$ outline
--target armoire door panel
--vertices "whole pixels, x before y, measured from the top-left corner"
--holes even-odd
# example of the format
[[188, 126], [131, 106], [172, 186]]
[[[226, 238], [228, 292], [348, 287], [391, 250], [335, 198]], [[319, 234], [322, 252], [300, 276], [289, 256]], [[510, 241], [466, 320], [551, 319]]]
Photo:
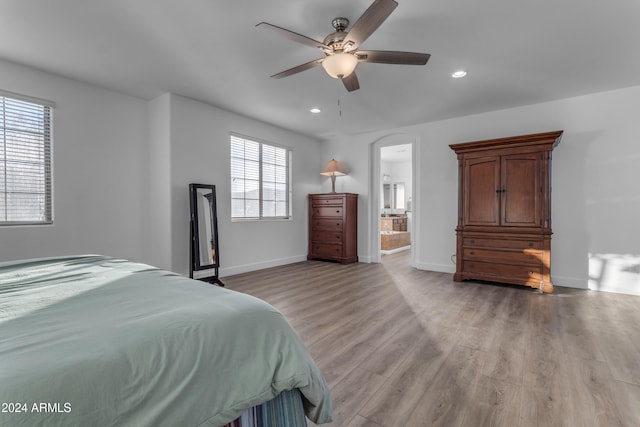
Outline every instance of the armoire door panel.
[[541, 226], [540, 218], [541, 198], [540, 167], [539, 155], [535, 153], [502, 156], [501, 165], [501, 182], [503, 189], [501, 203], [501, 214], [502, 226], [537, 227]]
[[465, 207], [465, 223], [468, 225], [490, 226], [499, 225], [500, 221], [500, 157], [485, 157], [477, 159], [470, 159], [465, 162], [465, 188], [466, 188], [464, 205]]

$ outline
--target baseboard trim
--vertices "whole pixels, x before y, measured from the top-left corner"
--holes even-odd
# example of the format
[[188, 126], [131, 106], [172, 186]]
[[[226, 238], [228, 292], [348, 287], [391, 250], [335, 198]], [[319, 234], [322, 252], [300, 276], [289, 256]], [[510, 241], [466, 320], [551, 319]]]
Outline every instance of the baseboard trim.
[[433, 272], [451, 273], [451, 274], [455, 273], [455, 265], [440, 264], [417, 262], [412, 266], [420, 270], [435, 271]]
[[556, 276], [552, 274], [551, 278], [551, 282], [552, 282], [554, 286], [567, 287], [571, 288], [584, 289], [588, 289], [588, 281], [585, 279], [581, 279], [572, 277]]
[[407, 246], [405, 246], [393, 249], [387, 250], [380, 250], [380, 253], [384, 255], [387, 254], [385, 255], [393, 254], [412, 249], [410, 245]]
[[224, 268], [220, 268], [219, 273], [219, 278], [260, 270], [285, 265], [304, 261], [308, 260], [306, 254], [292, 257], [283, 258], [248, 264]]

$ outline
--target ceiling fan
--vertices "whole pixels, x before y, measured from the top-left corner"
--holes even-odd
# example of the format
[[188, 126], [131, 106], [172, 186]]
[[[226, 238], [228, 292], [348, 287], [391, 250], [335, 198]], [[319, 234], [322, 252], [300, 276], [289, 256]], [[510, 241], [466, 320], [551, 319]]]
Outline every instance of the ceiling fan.
[[332, 25], [335, 31], [329, 35], [321, 42], [281, 27], [264, 22], [258, 23], [257, 27], [270, 29], [293, 41], [307, 45], [322, 50], [325, 56], [271, 76], [275, 78], [283, 78], [321, 65], [330, 76], [342, 80], [345, 87], [349, 92], [359, 89], [359, 83], [355, 71], [356, 65], [360, 62], [412, 65], [425, 65], [431, 54], [395, 51], [358, 50], [359, 46], [382, 24], [399, 4], [393, 0], [375, 0], [371, 6], [363, 13], [348, 32], [346, 30], [349, 24], [349, 19], [342, 17], [337, 17], [332, 20]]

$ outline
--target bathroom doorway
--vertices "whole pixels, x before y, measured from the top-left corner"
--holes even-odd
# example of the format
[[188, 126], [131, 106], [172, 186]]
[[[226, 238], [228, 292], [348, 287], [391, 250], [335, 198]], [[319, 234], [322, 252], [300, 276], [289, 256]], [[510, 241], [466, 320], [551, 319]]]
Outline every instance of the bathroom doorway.
[[413, 188], [412, 143], [407, 143], [380, 147], [380, 180], [381, 184], [380, 211], [380, 252], [382, 259], [387, 255], [411, 250], [411, 243]]
[[419, 155], [419, 147], [417, 136], [409, 134], [393, 134], [382, 138], [371, 145], [370, 206], [370, 226], [371, 262], [382, 262], [384, 256], [394, 255], [397, 259], [396, 253], [409, 260], [411, 265], [415, 266], [419, 251], [419, 243], [415, 237], [419, 235], [418, 198], [419, 194], [419, 171], [416, 167], [416, 162]]

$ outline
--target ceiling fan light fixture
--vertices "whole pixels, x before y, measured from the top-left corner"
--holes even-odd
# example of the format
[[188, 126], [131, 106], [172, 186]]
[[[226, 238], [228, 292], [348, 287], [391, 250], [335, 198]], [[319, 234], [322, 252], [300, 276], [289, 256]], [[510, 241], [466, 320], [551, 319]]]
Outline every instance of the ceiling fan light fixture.
[[460, 70], [453, 72], [451, 76], [456, 79], [465, 77], [467, 74], [467, 72], [463, 70]]
[[343, 52], [337, 52], [324, 58], [322, 65], [326, 72], [333, 78], [342, 79], [348, 77], [355, 69], [359, 59], [354, 54]]

